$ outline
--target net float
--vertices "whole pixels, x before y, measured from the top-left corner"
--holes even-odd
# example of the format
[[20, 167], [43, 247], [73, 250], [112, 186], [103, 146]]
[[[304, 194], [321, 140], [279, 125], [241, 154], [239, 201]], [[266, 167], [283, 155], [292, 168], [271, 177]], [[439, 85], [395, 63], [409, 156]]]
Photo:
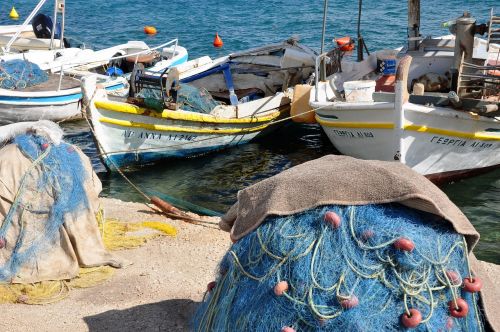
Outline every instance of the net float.
[[411, 308], [413, 309], [409, 309], [410, 316], [408, 313], [403, 313], [401, 317], [401, 323], [407, 328], [414, 328], [418, 326], [421, 322], [422, 320], [422, 316], [419, 310], [415, 309]]
[[214, 289], [217, 285], [216, 281], [212, 281], [208, 283], [207, 286], [207, 291], [210, 292]]
[[4, 237], [0, 237], [0, 249], [1, 249], [5, 248], [6, 244], [6, 239]]
[[403, 251], [407, 251], [410, 252], [414, 250], [415, 246], [412, 240], [405, 238], [398, 238], [394, 243], [394, 247], [399, 250]]
[[274, 288], [274, 292], [276, 296], [281, 296], [287, 291], [289, 286], [287, 281], [280, 281], [280, 282], [276, 284]]
[[324, 217], [324, 221], [330, 224], [336, 229], [340, 227], [341, 223], [341, 219], [339, 215], [332, 211], [329, 211], [325, 213]]
[[464, 278], [463, 283], [463, 290], [467, 292], [474, 293], [479, 292], [482, 288], [482, 281], [480, 278], [476, 277], [472, 278]]
[[456, 318], [461, 318], [465, 317], [468, 313], [468, 304], [465, 300], [461, 298], [457, 298], [456, 301], [456, 306], [454, 301], [450, 301], [448, 304], [449, 306], [450, 315]]
[[452, 285], [459, 285], [463, 282], [461, 282], [461, 278], [459, 274], [455, 271], [451, 270], [449, 270], [445, 272]]
[[281, 331], [282, 332], [296, 332], [294, 328], [287, 326], [286, 326], [282, 328]]
[[359, 302], [359, 299], [354, 295], [351, 296], [351, 297], [347, 299], [343, 299], [340, 301], [340, 305], [345, 309], [350, 309], [355, 307], [358, 306]]

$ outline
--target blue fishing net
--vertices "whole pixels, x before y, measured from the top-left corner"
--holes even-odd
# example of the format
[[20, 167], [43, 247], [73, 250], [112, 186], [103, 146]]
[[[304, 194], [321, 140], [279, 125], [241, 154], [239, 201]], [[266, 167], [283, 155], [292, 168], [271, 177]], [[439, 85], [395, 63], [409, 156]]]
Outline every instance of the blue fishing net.
[[44, 71], [40, 69], [38, 65], [25, 60], [17, 60], [0, 61], [0, 88], [12, 90], [15, 89], [22, 89], [24, 88], [38, 85], [48, 80], [48, 74]]
[[[180, 110], [192, 112], [209, 114], [216, 106], [220, 105], [220, 103], [216, 101], [206, 89], [198, 88], [188, 84], [181, 83], [177, 87], [177, 108]], [[147, 107], [160, 111], [164, 110], [163, 102], [160, 90], [148, 88], [143, 88], [137, 95], [137, 97], [143, 98]]]
[[[412, 331], [483, 331], [481, 314], [478, 309], [478, 294], [464, 291], [461, 285], [464, 279], [470, 276], [465, 239], [451, 228], [447, 222], [435, 216], [407, 208], [397, 204], [359, 206], [327, 206], [288, 216], [270, 216], [255, 230], [234, 244], [222, 260], [214, 288], [208, 291], [196, 314], [193, 327], [196, 331], [406, 331], [402, 316], [417, 318], [417, 309], [423, 319]], [[461, 318], [450, 315], [450, 301], [461, 301], [460, 297], [468, 303], [468, 314]], [[340, 225], [337, 229], [333, 223], [325, 221], [326, 212], [334, 212], [340, 219]], [[410, 251], [409, 242], [415, 248]]]
[[19, 230], [14, 243], [8, 244], [13, 249], [5, 264], [0, 267], [0, 281], [9, 281], [24, 264], [36, 264], [36, 260], [42, 260], [44, 254], [57, 244], [60, 234], [60, 228], [68, 217], [76, 218], [79, 212], [89, 207], [84, 185], [87, 174], [79, 155], [72, 146], [64, 142], [57, 145], [51, 144], [41, 137], [30, 134], [24, 134], [16, 137], [13, 141], [24, 154], [33, 161], [32, 165], [22, 177], [17, 194], [0, 228], [0, 239], [6, 247], [5, 241], [7, 233], [13, 229]]

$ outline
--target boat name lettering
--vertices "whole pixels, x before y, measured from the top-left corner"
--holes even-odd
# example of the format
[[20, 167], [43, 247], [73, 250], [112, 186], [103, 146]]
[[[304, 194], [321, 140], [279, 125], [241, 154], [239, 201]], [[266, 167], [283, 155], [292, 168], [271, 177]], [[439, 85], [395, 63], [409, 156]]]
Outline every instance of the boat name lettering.
[[462, 147], [467, 145], [474, 148], [487, 149], [491, 148], [495, 145], [493, 143], [477, 141], [468, 142], [468, 141], [460, 139], [453, 139], [440, 136], [433, 136], [431, 140], [430, 141], [431, 143]]
[[374, 138], [374, 134], [371, 132], [359, 132], [361, 131], [354, 132], [343, 130], [333, 130], [333, 132], [336, 136], [340, 137], [355, 138]]
[[178, 134], [174, 134], [162, 135], [161, 133], [147, 132], [141, 131], [137, 132], [130, 130], [125, 130], [122, 135], [123, 137], [128, 138], [136, 137], [140, 139], [145, 139], [160, 140], [162, 139], [172, 141], [193, 141], [198, 135]]

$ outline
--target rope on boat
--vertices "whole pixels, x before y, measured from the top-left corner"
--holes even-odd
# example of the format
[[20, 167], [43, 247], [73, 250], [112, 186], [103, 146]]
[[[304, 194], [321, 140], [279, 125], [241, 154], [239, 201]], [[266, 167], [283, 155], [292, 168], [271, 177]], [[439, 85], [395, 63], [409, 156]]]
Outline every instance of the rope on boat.
[[[199, 218], [195, 218], [180, 210], [159, 198], [154, 196], [149, 196], [130, 180], [123, 172], [113, 161], [112, 159], [108, 158], [113, 166], [123, 179], [138, 193], [150, 203], [157, 207], [162, 213], [168, 217], [176, 219], [180, 219], [187, 222], [195, 224], [203, 224], [216, 225], [219, 223], [203, 220]], [[84, 110], [88, 107], [88, 103], [82, 103], [82, 113], [99, 148], [102, 152], [104, 153], [100, 155], [107, 155], [102, 145], [98, 139], [92, 126]], [[145, 203], [146, 206], [154, 211], [158, 211], [151, 206]]]

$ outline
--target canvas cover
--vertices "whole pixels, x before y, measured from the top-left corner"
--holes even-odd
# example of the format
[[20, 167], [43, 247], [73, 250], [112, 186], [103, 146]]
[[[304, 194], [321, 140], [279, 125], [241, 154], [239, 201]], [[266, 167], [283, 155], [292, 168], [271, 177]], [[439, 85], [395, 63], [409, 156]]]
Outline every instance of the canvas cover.
[[[12, 283], [32, 283], [47, 280], [55, 280], [70, 279], [78, 275], [79, 267], [91, 267], [105, 265], [120, 267], [121, 263], [105, 250], [96, 221], [96, 215], [99, 205], [98, 195], [101, 190], [101, 185], [100, 181], [92, 169], [90, 161], [78, 148], [74, 147], [79, 156], [88, 175], [84, 186], [89, 206], [75, 215], [65, 214], [64, 226], [60, 228], [58, 236], [40, 252], [36, 253], [35, 258], [23, 265], [12, 279]], [[23, 176], [32, 165], [33, 161], [25, 155], [21, 151], [15, 144], [6, 144], [0, 151], [0, 226], [5, 222], [5, 218], [15, 199]], [[34, 239], [41, 230], [41, 218], [46, 218], [46, 214], [22, 208], [13, 218], [6, 236], [6, 246], [0, 250], [0, 267], [4, 266], [12, 254], [16, 240], [23, 230]], [[22, 201], [34, 201], [47, 200], [44, 205], [51, 206], [51, 196], [29, 189], [24, 194], [27, 198]], [[41, 167], [36, 167], [33, 172], [41, 177], [43, 171]]]

